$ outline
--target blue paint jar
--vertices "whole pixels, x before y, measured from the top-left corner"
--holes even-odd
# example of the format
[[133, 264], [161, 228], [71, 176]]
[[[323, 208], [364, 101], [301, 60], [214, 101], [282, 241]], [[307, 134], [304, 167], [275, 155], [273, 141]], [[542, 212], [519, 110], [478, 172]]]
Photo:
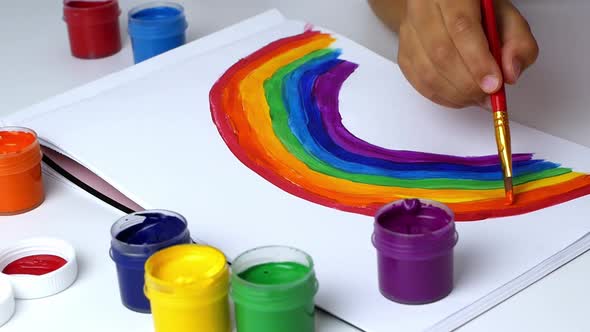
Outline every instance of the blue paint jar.
[[184, 13], [184, 8], [178, 4], [167, 2], [153, 2], [135, 7], [128, 12], [128, 31], [132, 44], [135, 63], [138, 63], [184, 44], [186, 40], [185, 33], [188, 26]]
[[111, 228], [111, 243], [110, 256], [116, 264], [121, 299], [124, 306], [136, 312], [149, 313], [150, 309], [149, 301], [144, 294], [144, 265], [148, 258], [157, 251], [173, 245], [191, 243], [191, 239], [185, 218], [177, 213], [163, 210], [148, 210], [130, 214], [118, 220]]

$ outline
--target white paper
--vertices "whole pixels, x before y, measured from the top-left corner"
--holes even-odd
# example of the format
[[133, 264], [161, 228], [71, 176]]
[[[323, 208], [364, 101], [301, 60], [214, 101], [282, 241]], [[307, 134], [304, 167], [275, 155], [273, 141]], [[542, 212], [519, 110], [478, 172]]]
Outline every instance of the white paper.
[[[223, 250], [230, 259], [245, 250], [261, 245], [280, 244], [296, 246], [310, 253], [315, 260], [320, 284], [317, 302], [319, 306], [364, 330], [372, 332], [419, 331], [434, 325], [507, 283], [583, 237], [590, 229], [586, 217], [590, 212], [590, 198], [586, 197], [557, 206], [521, 216], [457, 225], [460, 237], [456, 252], [456, 287], [450, 296], [434, 304], [419, 306], [406, 306], [387, 301], [378, 293], [375, 252], [371, 244], [372, 218], [334, 210], [307, 202], [282, 191], [245, 167], [234, 157], [223, 142], [211, 120], [208, 97], [210, 88], [223, 72], [238, 60], [274, 40], [303, 32], [303, 22], [285, 21], [231, 43], [215, 42], [216, 47], [181, 57], [173, 52], [154, 61], [153, 67], [138, 75], [133, 67], [102, 81], [109, 88], [91, 87], [80, 94], [64, 95], [60, 102], [38, 105], [10, 122], [36, 129], [42, 138], [72, 156], [143, 207], [176, 210], [187, 217], [192, 234]], [[346, 125], [355, 135], [380, 146], [461, 155], [495, 154], [490, 114], [474, 109], [450, 112], [430, 103], [415, 92], [395, 65], [341, 36], [334, 46], [344, 49], [342, 58], [359, 64], [357, 71], [346, 81], [341, 93], [341, 112]], [[517, 124], [512, 124], [514, 152], [536, 152], [539, 156], [584, 171], [590, 171], [590, 149], [566, 141]], [[524, 98], [532, 92], [525, 88], [516, 92], [515, 100]]]

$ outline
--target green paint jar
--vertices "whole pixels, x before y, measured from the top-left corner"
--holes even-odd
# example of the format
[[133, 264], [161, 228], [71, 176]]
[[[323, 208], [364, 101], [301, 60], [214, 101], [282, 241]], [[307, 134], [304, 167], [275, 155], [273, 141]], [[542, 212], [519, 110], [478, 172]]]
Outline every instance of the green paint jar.
[[295, 248], [280, 246], [268, 246], [253, 249], [246, 252], [237, 257], [232, 263], [231, 294], [235, 307], [236, 328], [238, 332], [315, 332], [315, 311], [314, 298], [318, 288], [312, 258], [304, 252]]

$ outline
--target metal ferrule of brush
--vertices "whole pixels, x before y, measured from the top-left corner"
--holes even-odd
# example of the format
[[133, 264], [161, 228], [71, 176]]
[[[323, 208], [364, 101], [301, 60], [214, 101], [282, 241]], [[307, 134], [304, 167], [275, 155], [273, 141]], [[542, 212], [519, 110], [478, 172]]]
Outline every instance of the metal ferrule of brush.
[[497, 111], [493, 113], [494, 119], [494, 123], [496, 140], [499, 156], [501, 162], [505, 177], [513, 177], [512, 166], [512, 158], [510, 137], [509, 126], [509, 122], [507, 112], [503, 111]]

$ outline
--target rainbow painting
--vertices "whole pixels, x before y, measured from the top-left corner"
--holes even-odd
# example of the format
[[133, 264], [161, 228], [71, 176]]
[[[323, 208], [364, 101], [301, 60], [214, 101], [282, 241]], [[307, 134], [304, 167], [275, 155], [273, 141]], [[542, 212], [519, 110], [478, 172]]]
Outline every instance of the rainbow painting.
[[339, 94], [342, 84], [357, 68], [356, 64], [340, 59], [341, 50], [329, 48], [335, 40], [331, 35], [315, 31], [306, 31], [300, 34], [276, 40], [237, 62], [223, 74], [210, 90], [210, 105], [213, 120], [229, 149], [246, 166], [281, 189], [306, 200], [340, 210], [372, 216], [385, 203], [404, 198], [426, 198], [446, 203], [455, 213], [457, 221], [470, 221], [523, 214], [558, 204], [590, 194], [590, 176], [575, 172], [551, 162], [533, 158], [533, 154], [514, 154], [516, 205], [505, 205], [501, 167], [496, 155], [472, 157], [465, 157], [404, 150], [392, 150], [373, 145], [355, 136], [344, 127], [339, 110]]

